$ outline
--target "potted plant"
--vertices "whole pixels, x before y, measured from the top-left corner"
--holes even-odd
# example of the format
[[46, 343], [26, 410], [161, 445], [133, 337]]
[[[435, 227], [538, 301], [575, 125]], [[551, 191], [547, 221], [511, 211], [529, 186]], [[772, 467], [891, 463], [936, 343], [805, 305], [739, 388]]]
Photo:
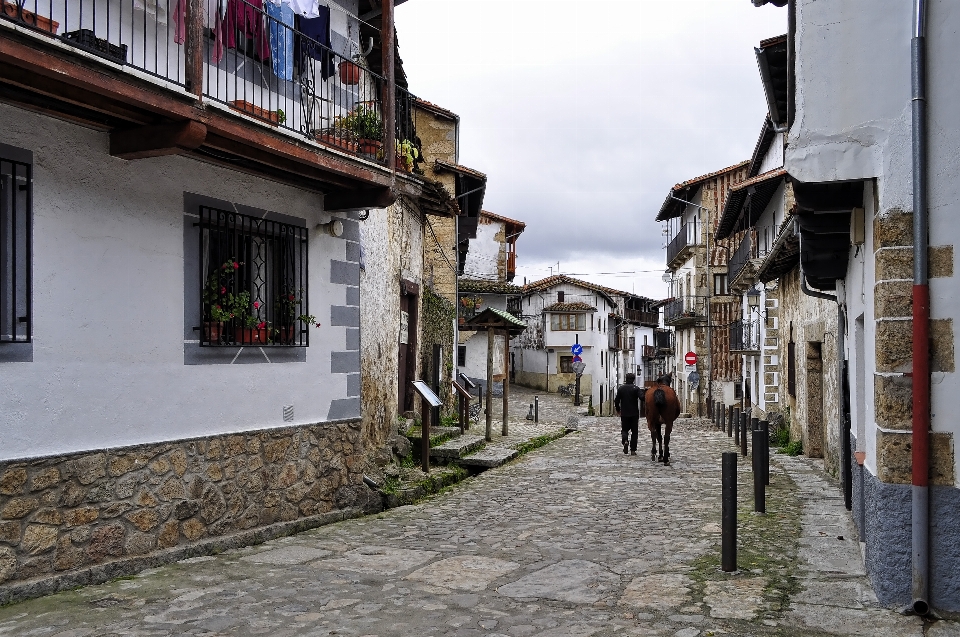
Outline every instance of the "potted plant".
[[357, 137], [361, 153], [376, 156], [382, 150], [383, 122], [376, 110], [368, 106], [359, 104], [345, 116], [338, 117], [336, 121], [336, 127], [350, 131]]
[[262, 305], [260, 301], [254, 301], [250, 304], [250, 296], [249, 292], [243, 292], [246, 302], [243, 306], [243, 315], [238, 315], [243, 326], [239, 330], [241, 336], [239, 344], [246, 345], [262, 345], [268, 343], [271, 331], [271, 327], [269, 322], [261, 318], [259, 311]]
[[282, 344], [295, 344], [297, 340], [297, 329], [311, 325], [320, 326], [313, 315], [298, 312], [302, 302], [303, 289], [289, 289], [279, 294], [276, 300], [276, 307], [281, 324], [273, 329], [273, 333]]
[[419, 158], [419, 152], [412, 141], [408, 139], [401, 140], [397, 140], [396, 144], [397, 166], [408, 172], [412, 171], [414, 166], [415, 160]]
[[342, 84], [351, 86], [359, 84], [361, 75], [361, 69], [360, 65], [352, 61], [344, 59], [339, 63], [338, 68], [340, 80]]
[[316, 139], [321, 143], [354, 153], [359, 152], [359, 144], [356, 142], [354, 133], [348, 129], [336, 127], [322, 129], [316, 133]]
[[236, 293], [231, 291], [236, 273], [242, 264], [234, 259], [228, 259], [209, 275], [203, 292], [204, 314], [204, 340], [211, 343], [220, 343], [223, 335], [224, 324], [232, 322], [244, 313], [249, 300], [249, 292]]

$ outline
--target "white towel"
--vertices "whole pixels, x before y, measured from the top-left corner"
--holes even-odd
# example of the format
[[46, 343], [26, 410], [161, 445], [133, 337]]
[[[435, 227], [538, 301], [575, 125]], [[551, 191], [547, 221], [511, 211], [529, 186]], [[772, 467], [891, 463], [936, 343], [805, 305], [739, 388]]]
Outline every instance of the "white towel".
[[289, 4], [297, 15], [308, 18], [314, 18], [319, 17], [319, 0], [289, 0]]

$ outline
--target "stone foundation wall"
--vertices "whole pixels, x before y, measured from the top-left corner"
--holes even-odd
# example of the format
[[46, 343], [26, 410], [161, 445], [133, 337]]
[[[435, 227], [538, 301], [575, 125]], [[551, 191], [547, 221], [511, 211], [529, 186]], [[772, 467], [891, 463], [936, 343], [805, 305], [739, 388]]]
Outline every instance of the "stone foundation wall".
[[0, 463], [0, 601], [11, 598], [10, 589], [20, 582], [75, 572], [112, 561], [129, 559], [216, 538], [355, 507], [370, 508], [375, 500], [362, 482], [363, 449], [359, 420], [277, 429]]

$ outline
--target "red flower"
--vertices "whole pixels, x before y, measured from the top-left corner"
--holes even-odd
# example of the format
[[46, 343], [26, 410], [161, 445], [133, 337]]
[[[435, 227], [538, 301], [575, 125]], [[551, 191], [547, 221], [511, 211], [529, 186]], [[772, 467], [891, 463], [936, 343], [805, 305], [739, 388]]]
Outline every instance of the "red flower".
[[265, 329], [266, 325], [266, 323], [265, 321], [261, 321], [257, 326], [258, 329]]
[[320, 324], [319, 322], [314, 325], [318, 328], [321, 326], [321, 322]]
[[292, 294], [288, 296], [288, 300], [290, 301], [294, 301], [295, 300], [295, 296]]
[[224, 288], [223, 285], [220, 290], [220, 294], [225, 294], [227, 290], [225, 286]]
[[235, 262], [233, 262], [233, 266], [235, 270], [239, 268], [240, 267], [239, 263]]
[[255, 301], [253, 304], [253, 305], [255, 309], [259, 309], [260, 305], [261, 305], [259, 301]]
[[217, 305], [215, 306], [217, 310], [221, 310], [222, 309], [220, 305]]

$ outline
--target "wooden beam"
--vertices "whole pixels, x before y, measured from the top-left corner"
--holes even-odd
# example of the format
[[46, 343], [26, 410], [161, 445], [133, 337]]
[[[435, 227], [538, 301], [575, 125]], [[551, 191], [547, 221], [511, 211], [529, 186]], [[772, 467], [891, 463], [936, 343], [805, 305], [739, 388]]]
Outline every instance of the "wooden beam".
[[327, 195], [324, 201], [324, 210], [332, 211], [357, 210], [375, 208], [385, 208], [396, 202], [397, 194], [393, 188], [368, 188], [349, 191], [341, 191]]
[[187, 150], [192, 150], [202, 146], [208, 132], [204, 125], [193, 121], [139, 127], [134, 129], [113, 130], [110, 134], [110, 155], [130, 160], [180, 154]]

